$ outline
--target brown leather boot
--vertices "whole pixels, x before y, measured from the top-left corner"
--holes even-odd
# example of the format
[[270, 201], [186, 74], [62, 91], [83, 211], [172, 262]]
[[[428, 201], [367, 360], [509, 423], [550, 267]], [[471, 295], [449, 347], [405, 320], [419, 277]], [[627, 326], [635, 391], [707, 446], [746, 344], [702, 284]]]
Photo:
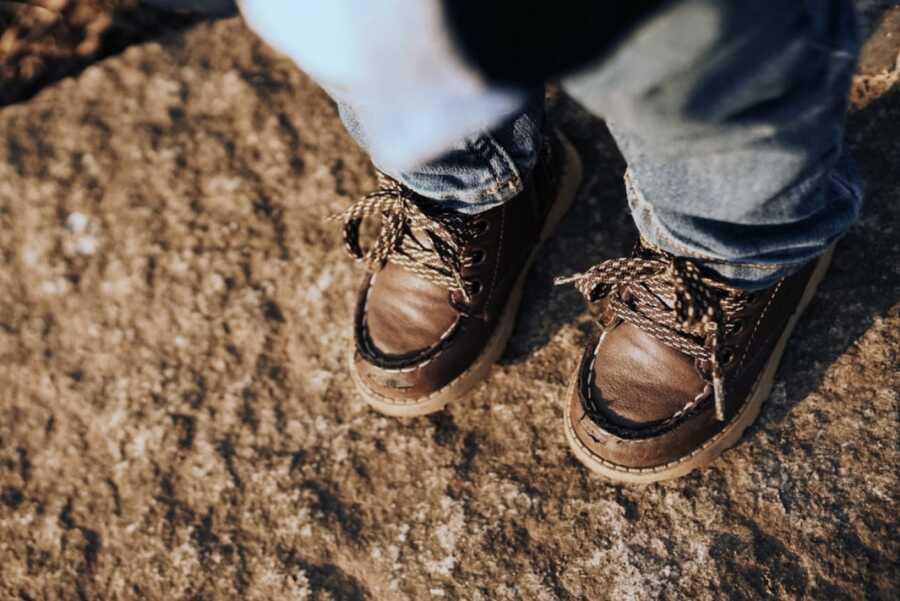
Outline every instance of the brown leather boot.
[[[350, 353], [350, 373], [367, 402], [381, 413], [397, 416], [417, 416], [440, 410], [446, 403], [462, 398], [487, 376], [490, 367], [500, 356], [512, 332], [527, 273], [543, 241], [549, 237], [573, 201], [582, 170], [575, 149], [557, 132], [547, 138], [542, 155], [518, 196], [496, 208], [473, 216], [442, 210], [439, 204], [417, 195], [394, 180], [381, 176], [381, 187], [343, 212], [345, 241], [351, 254], [371, 269], [360, 291], [355, 320], [355, 340]], [[359, 228], [366, 216], [380, 215], [380, 229], [370, 248], [364, 250], [359, 242]]]
[[679, 477], [707, 464], [738, 441], [745, 429], [757, 418], [763, 401], [768, 398], [786, 342], [828, 267], [831, 251], [764, 291], [750, 293], [726, 286], [689, 260], [674, 256], [641, 243], [632, 258], [606, 261], [579, 276], [560, 281], [573, 281], [589, 301], [605, 301], [601, 318], [602, 333], [586, 347], [566, 401], [564, 423], [566, 436], [576, 457], [594, 472], [615, 481], [643, 483]]

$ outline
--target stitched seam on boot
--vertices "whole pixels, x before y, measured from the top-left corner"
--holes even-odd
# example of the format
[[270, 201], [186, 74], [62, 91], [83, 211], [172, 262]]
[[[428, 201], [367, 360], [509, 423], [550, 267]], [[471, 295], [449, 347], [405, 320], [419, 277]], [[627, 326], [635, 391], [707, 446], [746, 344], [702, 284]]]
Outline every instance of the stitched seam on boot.
[[[746, 403], [732, 419], [728, 421], [726, 426], [712, 437], [686, 455], [661, 465], [645, 468], [633, 468], [611, 462], [600, 456], [582, 442], [575, 431], [570, 420], [566, 420], [566, 427], [571, 431], [578, 446], [593, 459], [606, 466], [622, 472], [641, 473], [654, 473], [663, 471], [668, 468], [684, 463], [712, 446], [729, 433], [750, 405]], [[754, 382], [750, 397], [758, 387], [762, 374], [762, 370]], [[593, 438], [590, 433], [585, 430], [587, 434]], [[590, 416], [584, 415], [591, 420]], [[630, 438], [625, 440], [630, 442]], [[609, 432], [614, 435], [614, 432]]]
[[[632, 428], [616, 424], [601, 414], [602, 423], [598, 422], [591, 413], [585, 409], [585, 416], [600, 429], [620, 439], [629, 441], [640, 440], [649, 440], [662, 435], [677, 428], [683, 423], [698, 413], [703, 402], [711, 397], [707, 396], [697, 401], [696, 397], [688, 405], [694, 404], [689, 408], [684, 408], [675, 414], [661, 421], [636, 428]], [[587, 401], [594, 401], [595, 397], [593, 384], [594, 376], [594, 367], [600, 345], [605, 337], [606, 328], [595, 346], [588, 369], [585, 396]], [[579, 369], [578, 379], [583, 370]]]
[[[375, 365], [379, 370], [396, 373], [406, 373], [415, 371], [423, 368], [434, 360], [450, 346], [446, 341], [458, 328], [460, 320], [459, 315], [446, 331], [442, 333], [437, 341], [432, 345], [416, 353], [420, 355], [426, 355], [432, 354], [422, 361], [409, 366], [399, 367], [388, 367], [381, 365]], [[368, 333], [367, 320], [368, 304], [374, 283], [378, 274], [377, 272], [370, 277], [367, 288], [362, 313], [362, 325], [364, 332], [363, 334], [371, 340], [370, 336]], [[373, 348], [375, 343], [371, 341]], [[378, 351], [377, 347], [372, 349]]]
[[754, 328], [741, 356], [741, 358], [735, 371], [737, 371], [742, 367], [754, 340], [759, 329], [760, 325], [776, 297], [779, 294], [785, 279], [780, 280], [755, 324]]

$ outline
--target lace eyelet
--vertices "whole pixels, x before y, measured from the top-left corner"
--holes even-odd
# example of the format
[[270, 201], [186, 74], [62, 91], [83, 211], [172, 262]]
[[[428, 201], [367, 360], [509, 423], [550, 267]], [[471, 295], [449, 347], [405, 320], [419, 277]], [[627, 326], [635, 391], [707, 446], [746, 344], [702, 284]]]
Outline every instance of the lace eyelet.
[[477, 238], [482, 236], [486, 234], [490, 229], [490, 222], [487, 220], [482, 218], [475, 220], [472, 224], [472, 229], [473, 235]]
[[481, 293], [484, 287], [482, 281], [477, 279], [467, 281], [470, 287], [469, 293], [472, 297], [476, 296]]
[[471, 252], [469, 264], [471, 266], [477, 266], [482, 264], [486, 260], [487, 254], [485, 250], [479, 248], [475, 249]]
[[721, 360], [723, 366], [727, 366], [731, 364], [735, 359], [735, 355], [733, 351], [729, 349], [725, 349], [722, 354]]

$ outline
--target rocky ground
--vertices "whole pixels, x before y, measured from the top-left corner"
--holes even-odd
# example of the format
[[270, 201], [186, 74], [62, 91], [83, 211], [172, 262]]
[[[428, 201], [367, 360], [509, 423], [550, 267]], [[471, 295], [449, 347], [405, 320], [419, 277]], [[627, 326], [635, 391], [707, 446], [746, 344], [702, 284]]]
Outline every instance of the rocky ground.
[[[502, 363], [472, 399], [427, 419], [393, 420], [371, 412], [355, 394], [343, 370], [351, 311], [361, 272], [345, 259], [336, 229], [322, 221], [372, 185], [372, 171], [338, 124], [333, 106], [311, 82], [255, 39], [238, 20], [224, 20], [131, 48], [0, 112], [0, 599], [308, 599], [317, 600], [466, 599], [610, 600], [635, 599], [897, 599], [898, 587], [897, 484], [900, 328], [900, 91], [859, 78], [847, 136], [869, 184], [866, 211], [839, 248], [830, 276], [798, 329], [765, 412], [739, 445], [705, 471], [674, 482], [641, 487], [616, 486], [592, 477], [569, 455], [561, 429], [560, 397], [592, 321], [575, 291], [550, 287], [551, 278], [625, 251], [630, 228], [621, 181], [623, 164], [602, 124], [562, 97], [552, 111], [592, 166], [575, 207], [532, 274], [517, 331]], [[875, 35], [859, 77], [894, 82], [900, 27]]]
[[48, 85], [130, 45], [185, 27], [198, 21], [197, 15], [163, 11], [134, 0], [0, 0], [0, 106], [24, 100]]

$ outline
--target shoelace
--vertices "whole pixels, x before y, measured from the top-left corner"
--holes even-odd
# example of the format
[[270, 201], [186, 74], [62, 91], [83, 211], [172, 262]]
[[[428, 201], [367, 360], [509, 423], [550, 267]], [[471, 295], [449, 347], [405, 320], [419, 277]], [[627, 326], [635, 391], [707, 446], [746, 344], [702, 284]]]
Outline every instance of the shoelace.
[[555, 279], [556, 285], [573, 283], [589, 303], [605, 299], [615, 316], [634, 325], [667, 345], [692, 357], [703, 365], [708, 365], [717, 418], [725, 420], [725, 386], [722, 365], [727, 362], [723, 343], [727, 328], [735, 328], [736, 316], [748, 303], [748, 295], [703, 276], [699, 267], [693, 261], [643, 246], [638, 256], [604, 261], [581, 274]]
[[[460, 294], [464, 303], [471, 302], [471, 285], [462, 277], [462, 270], [471, 260], [464, 252], [467, 245], [476, 235], [472, 217], [425, 206], [417, 201], [416, 194], [389, 176], [378, 173], [378, 187], [329, 220], [343, 221], [343, 232], [346, 248], [351, 256], [372, 271], [379, 271], [389, 260], [434, 284]], [[378, 232], [369, 248], [365, 250], [360, 241], [360, 227], [365, 219], [376, 215], [381, 217]], [[429, 244], [424, 244], [419, 236], [426, 236]]]

